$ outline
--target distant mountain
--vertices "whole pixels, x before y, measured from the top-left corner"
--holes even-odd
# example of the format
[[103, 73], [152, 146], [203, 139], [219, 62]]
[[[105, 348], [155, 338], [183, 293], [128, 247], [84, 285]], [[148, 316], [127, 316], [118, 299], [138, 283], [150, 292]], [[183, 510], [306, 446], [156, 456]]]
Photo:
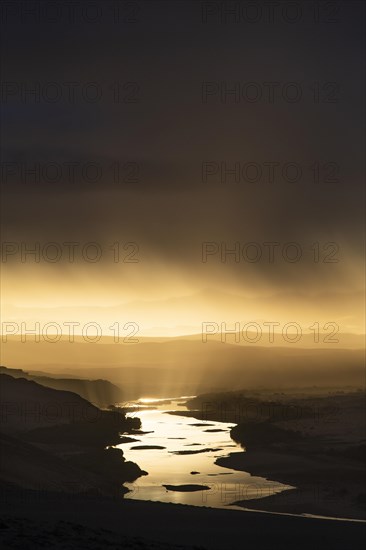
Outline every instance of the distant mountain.
[[97, 344], [61, 341], [51, 346], [46, 342], [23, 344], [11, 339], [4, 345], [2, 355], [8, 357], [10, 366], [47, 370], [51, 374], [68, 372], [81, 378], [98, 378], [101, 374], [123, 389], [123, 403], [142, 397], [167, 397], [230, 390], [238, 388], [289, 388], [311, 386], [339, 387], [343, 386], [364, 387], [364, 349], [343, 349], [340, 343], [328, 348], [302, 348], [299, 343], [285, 347], [273, 345], [243, 345], [232, 343], [208, 339], [207, 343], [197, 340], [171, 338], [165, 341], [157, 339], [142, 340], [138, 343], [113, 343], [113, 339], [103, 339]]
[[112, 404], [121, 403], [123, 400], [123, 394], [122, 389], [108, 381], [100, 379], [96, 380], [89, 380], [85, 379], [53, 377], [47, 374], [35, 374], [18, 369], [11, 369], [1, 366], [0, 373], [9, 375], [15, 378], [23, 378], [34, 381], [41, 385], [56, 389], [70, 391], [76, 393], [90, 402], [100, 407], [105, 407]]

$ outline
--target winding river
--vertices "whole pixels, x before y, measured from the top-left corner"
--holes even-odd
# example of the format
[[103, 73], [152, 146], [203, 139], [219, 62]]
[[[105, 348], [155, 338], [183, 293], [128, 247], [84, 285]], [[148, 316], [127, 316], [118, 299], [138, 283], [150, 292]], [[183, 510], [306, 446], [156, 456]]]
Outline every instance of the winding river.
[[[235, 451], [242, 452], [243, 449], [230, 438], [230, 430], [233, 424], [219, 422], [198, 420], [192, 417], [168, 414], [168, 411], [187, 411], [185, 404], [187, 397], [166, 399], [142, 399], [135, 403], [136, 413], [132, 413], [140, 418], [142, 423], [141, 433], [133, 437], [139, 440], [118, 445], [123, 451], [126, 459], [137, 463], [149, 475], [141, 477], [133, 483], [125, 484], [130, 491], [124, 498], [146, 500], [223, 508], [229, 506], [237, 508], [232, 503], [238, 500], [248, 500], [262, 498], [291, 488], [291, 487], [243, 472], [236, 471], [216, 465], [214, 460]], [[182, 485], [190, 486], [182, 489]]]

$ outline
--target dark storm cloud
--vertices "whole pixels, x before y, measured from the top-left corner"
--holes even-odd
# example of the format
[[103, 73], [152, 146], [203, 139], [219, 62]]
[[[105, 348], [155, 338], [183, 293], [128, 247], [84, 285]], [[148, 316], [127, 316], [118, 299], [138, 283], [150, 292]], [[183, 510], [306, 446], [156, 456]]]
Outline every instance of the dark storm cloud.
[[[226, 24], [214, 13], [207, 24], [202, 24], [202, 2], [140, 2], [136, 23], [115, 24], [109, 13], [93, 25], [79, 18], [72, 25], [60, 20], [49, 24], [16, 21], [14, 16], [4, 27], [2, 70], [3, 171], [4, 231], [7, 238], [39, 238], [45, 234], [59, 240], [71, 237], [112, 239], [119, 234], [131, 234], [158, 256], [178, 262], [192, 261], [192, 245], [196, 251], [201, 241], [272, 240], [343, 239], [357, 249], [362, 221], [363, 123], [361, 115], [362, 87], [362, 2], [342, 3], [338, 22], [315, 24], [308, 15], [308, 2], [300, 3], [307, 17], [291, 25], [280, 19], [275, 24], [242, 22]], [[263, 177], [260, 181], [221, 181], [222, 162], [228, 170], [236, 164], [255, 163], [265, 172], [268, 162], [279, 164], [280, 175], [271, 183]], [[222, 99], [223, 88], [230, 90], [238, 83], [256, 82], [264, 96], [258, 101]], [[281, 170], [288, 163], [296, 163], [303, 173], [300, 181], [284, 181]], [[301, 87], [301, 99], [294, 103], [283, 98], [283, 86], [293, 81]], [[31, 85], [40, 85], [40, 100], [22, 96], [21, 84]], [[48, 84], [54, 82], [62, 92], [59, 101], [47, 100]], [[21, 174], [40, 163], [41, 176], [36, 180]], [[277, 83], [275, 101], [268, 100], [267, 82]], [[102, 94], [98, 101], [92, 101], [92, 82]], [[14, 95], [9, 97], [3, 83], [15, 83]], [[66, 83], [77, 83], [72, 102]], [[52, 181], [52, 163], [62, 168]], [[93, 163], [102, 169], [93, 183]], [[204, 181], [207, 162], [214, 173]], [[320, 102], [314, 102], [315, 86], [319, 86]], [[74, 165], [76, 176], [70, 179], [69, 164]], [[320, 181], [316, 180], [314, 164], [318, 163]], [[335, 101], [325, 102], [333, 89]], [[44, 165], [50, 165], [50, 172], [41, 173]], [[326, 179], [336, 164], [336, 174]], [[120, 87], [116, 100], [116, 81]]]

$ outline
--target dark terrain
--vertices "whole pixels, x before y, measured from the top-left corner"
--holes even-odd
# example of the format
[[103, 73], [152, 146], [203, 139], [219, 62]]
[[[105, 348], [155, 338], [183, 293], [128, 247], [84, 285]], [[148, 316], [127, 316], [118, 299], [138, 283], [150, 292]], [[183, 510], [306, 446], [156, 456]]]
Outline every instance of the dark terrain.
[[[311, 548], [354, 549], [363, 548], [365, 523], [333, 521], [244, 511], [214, 509], [122, 499], [127, 490], [122, 484], [145, 474], [137, 465], [124, 459], [122, 451], [109, 447], [129, 437], [138, 437], [140, 422], [138, 418], [127, 418], [121, 409], [101, 410], [75, 393], [48, 388], [31, 381], [2, 374], [0, 378], [1, 484], [1, 508], [0, 541], [5, 548], [85, 548], [92, 549], [113, 548], [200, 549], [220, 550], [243, 547], [243, 543], [266, 550], [274, 547], [307, 549]], [[235, 453], [221, 461], [234, 461], [233, 467], [264, 475], [265, 470], [272, 479], [293, 480], [303, 493], [303, 481], [314, 474], [314, 466], [308, 469], [305, 463], [318, 460], [320, 451], [314, 435], [307, 440], [306, 429], [310, 416], [304, 413], [303, 426], [295, 429], [269, 418], [239, 423], [232, 431], [232, 437], [247, 446], [247, 453]], [[344, 475], [346, 463], [354, 465], [355, 476], [360, 473], [357, 430], [348, 434], [350, 442], [339, 445], [335, 453], [329, 452], [329, 460], [343, 467], [339, 476], [344, 484], [350, 482]], [[364, 396], [356, 394], [338, 397], [354, 404], [353, 418]], [[269, 497], [258, 501], [258, 508], [275, 509], [268, 501], [279, 497]], [[207, 411], [192, 411], [192, 417], [207, 419]], [[192, 408], [207, 400], [206, 395], [191, 402]], [[217, 405], [222, 402], [222, 394], [208, 397]], [[219, 417], [219, 412], [210, 410], [209, 418]], [[233, 395], [225, 395], [225, 403], [232, 403]], [[327, 466], [331, 480], [335, 472]], [[286, 504], [284, 511], [295, 511]], [[235, 408], [228, 415], [238, 415]], [[362, 510], [362, 497], [357, 510]], [[264, 458], [262, 462], [258, 458], [261, 452]]]
[[192, 409], [188, 414], [200, 419], [237, 423], [231, 430], [231, 438], [242, 446], [245, 452], [235, 452], [226, 457], [217, 459], [218, 465], [244, 471], [292, 486], [296, 489], [264, 498], [258, 495], [258, 501], [238, 501], [236, 505], [264, 510], [300, 514], [304, 513], [328, 516], [366, 519], [365, 467], [366, 449], [365, 426], [365, 393], [361, 391], [340, 391], [313, 388], [298, 392], [277, 393], [263, 392], [230, 392], [203, 395], [189, 401], [188, 406]]

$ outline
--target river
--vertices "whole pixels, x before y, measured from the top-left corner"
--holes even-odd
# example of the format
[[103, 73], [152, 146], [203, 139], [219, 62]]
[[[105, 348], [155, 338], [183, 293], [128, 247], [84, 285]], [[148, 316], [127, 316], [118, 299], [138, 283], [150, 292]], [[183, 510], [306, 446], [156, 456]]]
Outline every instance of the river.
[[[215, 464], [216, 458], [226, 456], [229, 452], [244, 451], [230, 437], [230, 430], [233, 424], [200, 420], [190, 417], [168, 414], [168, 411], [187, 411], [185, 404], [187, 397], [166, 399], [142, 399], [135, 403], [137, 413], [132, 413], [141, 419], [143, 433], [136, 434], [137, 441], [118, 445], [123, 451], [126, 459], [137, 463], [149, 475], [141, 477], [133, 483], [125, 483], [130, 491], [124, 498], [186, 504], [219, 508], [236, 507], [231, 504], [238, 500], [249, 500], [264, 497], [290, 489], [291, 487], [243, 472], [221, 467]], [[204, 486], [208, 488], [192, 491], [167, 490], [163, 485], [195, 485]], [[139, 449], [140, 446], [155, 446], [163, 448], [151, 448]]]

